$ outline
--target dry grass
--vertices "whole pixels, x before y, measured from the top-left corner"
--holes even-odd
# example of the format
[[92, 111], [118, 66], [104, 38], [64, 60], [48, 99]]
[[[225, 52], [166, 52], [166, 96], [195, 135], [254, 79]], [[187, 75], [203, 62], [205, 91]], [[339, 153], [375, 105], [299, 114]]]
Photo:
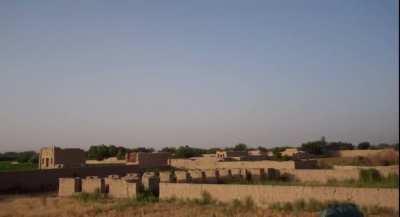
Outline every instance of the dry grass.
[[[301, 217], [316, 217], [320, 215], [316, 212], [303, 212], [279, 211], [263, 208], [259, 208], [243, 204], [233, 203], [224, 205], [216, 203], [205, 204], [181, 201], [166, 201], [154, 203], [133, 203], [128, 200], [121, 200], [109, 199], [98, 202], [82, 202], [74, 198], [59, 198], [52, 195], [43, 195], [21, 196], [0, 196], [0, 217], [96, 217], [133, 217], [137, 216], [144, 217], [233, 217], [290, 217], [294, 216]], [[391, 215], [384, 215], [380, 214], [375, 216], [388, 217]]]
[[[50, 195], [37, 195], [35, 196], [4, 196], [0, 197], [0, 217], [95, 217], [132, 217], [136, 216], [145, 217], [223, 217], [251, 217], [255, 216], [262, 217], [288, 217], [294, 215], [291, 213], [285, 213], [264, 209], [257, 208], [247, 209], [240, 209], [236, 207], [231, 207], [213, 204], [204, 205], [179, 201], [171, 202], [164, 202], [141, 204], [132, 204], [121, 209], [116, 208], [121, 203], [125, 202], [111, 199], [101, 202], [83, 203], [73, 198], [60, 198]], [[302, 217], [317, 217], [318, 213], [299, 213], [295, 216]]]
[[320, 168], [328, 168], [328, 169], [333, 167], [333, 165], [352, 166], [381, 166], [398, 165], [399, 163], [399, 156], [398, 152], [394, 151], [385, 151], [387, 152], [383, 152], [366, 156], [352, 157], [334, 157], [322, 158], [318, 159], [318, 163]]

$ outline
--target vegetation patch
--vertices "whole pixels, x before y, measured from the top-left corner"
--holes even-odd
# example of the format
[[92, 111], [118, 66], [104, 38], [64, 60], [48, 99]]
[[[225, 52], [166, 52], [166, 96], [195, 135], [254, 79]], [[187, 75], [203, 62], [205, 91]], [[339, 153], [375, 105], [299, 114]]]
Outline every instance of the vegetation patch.
[[18, 162], [4, 161], [0, 161], [0, 172], [4, 172], [21, 171], [29, 171], [36, 170], [37, 168], [37, 164], [30, 162]]
[[359, 179], [347, 179], [343, 180], [329, 179], [326, 183], [316, 182], [301, 182], [289, 177], [281, 177], [277, 179], [271, 180], [254, 181], [248, 180], [243, 180], [231, 181], [229, 182], [225, 181], [225, 184], [232, 184], [255, 185], [267, 185], [290, 186], [324, 186], [347, 187], [374, 188], [399, 188], [399, 177], [396, 173], [391, 173], [386, 176], [381, 175], [378, 170], [374, 169], [361, 169], [359, 173]]
[[94, 202], [103, 202], [107, 200], [108, 198], [106, 194], [102, 193], [98, 190], [93, 193], [90, 193], [82, 192], [74, 194], [73, 197], [74, 198], [81, 202], [85, 203]]
[[274, 203], [269, 206], [270, 209], [279, 211], [284, 212], [303, 211], [316, 212], [326, 208], [333, 204], [337, 204], [340, 202], [335, 201], [325, 202], [321, 202], [314, 199], [310, 199], [307, 201], [303, 199], [302, 199], [291, 202], [280, 202]]
[[147, 191], [140, 193], [135, 197], [137, 198], [129, 198], [116, 200], [114, 204], [112, 205], [112, 209], [114, 209], [118, 211], [123, 211], [127, 209], [127, 208], [141, 206], [147, 204], [159, 202], [159, 201], [158, 197], [154, 196], [151, 192]]
[[389, 215], [398, 216], [399, 212], [391, 208], [384, 207], [378, 206], [364, 206], [360, 208], [353, 203], [346, 201], [318, 201], [314, 199], [305, 200], [301, 199], [302, 200], [297, 200], [293, 202], [280, 202], [271, 204], [269, 207], [272, 210], [283, 212], [297, 213], [300, 212], [320, 212], [325, 209], [336, 206], [341, 205], [349, 205], [356, 206], [360, 210], [367, 216], [374, 215]]
[[202, 198], [198, 199], [197, 198], [192, 200], [195, 204], [206, 205], [213, 205], [217, 204], [217, 200], [213, 198], [212, 197], [210, 193], [206, 191], [203, 191], [201, 195], [201, 197]]
[[356, 187], [360, 187], [381, 188], [398, 188], [399, 186], [399, 177], [397, 174], [391, 173], [387, 176], [385, 177], [381, 175], [380, 174], [376, 169], [362, 169], [359, 173], [359, 180], [349, 179], [341, 181], [340, 181], [333, 179], [328, 180], [327, 185], [332, 186]]

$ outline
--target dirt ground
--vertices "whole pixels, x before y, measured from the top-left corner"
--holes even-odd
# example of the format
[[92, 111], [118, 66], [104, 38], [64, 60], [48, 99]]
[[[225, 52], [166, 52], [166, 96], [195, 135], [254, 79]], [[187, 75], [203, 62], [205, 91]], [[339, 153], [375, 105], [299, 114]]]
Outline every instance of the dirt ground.
[[235, 217], [290, 217], [294, 216], [301, 217], [318, 217], [319, 213], [308, 213], [304, 212], [296, 213], [288, 213], [275, 211], [268, 209], [254, 208], [250, 209], [233, 207], [226, 207], [215, 205], [206, 205], [185, 203], [173, 202], [162, 202], [142, 204], [131, 204], [121, 200], [110, 200], [99, 202], [82, 202], [74, 198], [59, 198], [53, 195], [20, 195], [18, 196], [0, 196], [0, 217], [95, 217], [130, 217], [134, 216], [147, 217]]
[[95, 217], [130, 217], [134, 216], [147, 217], [222, 217], [226, 216], [235, 217], [250, 217], [254, 216], [263, 217], [287, 217], [291, 216], [306, 217], [315, 217], [319, 215], [315, 213], [299, 213], [295, 215], [292, 213], [284, 213], [274, 212], [270, 210], [264, 209], [241, 210], [239, 209], [219, 207], [215, 205], [183, 204], [177, 202], [169, 203], [165, 202], [149, 203], [150, 204], [124, 205], [122, 201], [114, 200], [110, 200], [106, 202], [91, 202], [87, 203], [81, 202], [73, 198], [59, 198], [52, 195], [34, 195], [32, 196], [0, 196], [0, 217]]

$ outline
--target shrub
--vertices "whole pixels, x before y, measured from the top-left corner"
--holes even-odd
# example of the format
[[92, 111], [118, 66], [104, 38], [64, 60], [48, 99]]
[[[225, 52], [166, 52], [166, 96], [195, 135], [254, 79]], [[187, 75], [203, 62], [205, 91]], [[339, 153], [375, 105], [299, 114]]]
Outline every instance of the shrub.
[[292, 211], [293, 211], [293, 208], [292, 203], [288, 202], [286, 202], [282, 204], [282, 210], [287, 212]]
[[126, 199], [118, 200], [117, 203], [112, 206], [112, 209], [114, 209], [118, 211], [123, 211], [128, 208], [133, 206], [137, 205], [137, 201], [135, 199], [129, 198], [131, 199]]
[[243, 206], [242, 202], [238, 199], [234, 199], [232, 202], [232, 206], [235, 207], [239, 207]]
[[269, 207], [271, 209], [283, 212], [290, 212], [294, 211], [299, 212], [299, 211], [316, 212], [320, 211], [328, 207], [329, 207], [340, 204], [344, 204], [344, 202], [332, 201], [326, 201], [324, 202], [318, 201], [314, 199], [310, 199], [307, 201], [303, 199], [301, 199], [293, 202], [289, 202], [279, 203], [281, 202], [271, 204]]
[[150, 203], [154, 203], [159, 201], [157, 197], [155, 197], [152, 193], [148, 191], [145, 191], [138, 194], [137, 194], [136, 198], [130, 198], [117, 200], [117, 203], [113, 205], [113, 209], [117, 210], [118, 211], [123, 211], [127, 208], [145, 204]]
[[329, 185], [336, 185], [338, 182], [339, 181], [335, 178], [329, 178], [326, 183]]
[[254, 201], [252, 197], [248, 196], [245, 199], [244, 203], [244, 207], [242, 208], [245, 208], [247, 210], [253, 210], [256, 206]]
[[359, 181], [362, 182], [369, 183], [374, 182], [378, 182], [382, 180], [382, 176], [380, 174], [378, 170], [374, 169], [361, 169], [359, 173]]
[[168, 198], [164, 200], [165, 202], [169, 203], [173, 203], [177, 201], [178, 199], [177, 200], [176, 196], [175, 196]]
[[294, 209], [297, 211], [305, 210], [306, 208], [306, 201], [303, 199], [299, 199], [301, 200], [296, 200], [293, 204]]
[[363, 206], [362, 209], [363, 212], [369, 215], [377, 215], [390, 214], [394, 214], [394, 216], [399, 216], [399, 215], [398, 211], [393, 210], [395, 209], [385, 207], [381, 207], [376, 205], [372, 206]]
[[390, 183], [393, 184], [394, 187], [398, 187], [399, 183], [399, 176], [397, 174], [393, 173], [389, 173], [387, 177], [386, 176], [386, 180]]
[[107, 195], [102, 193], [101, 193], [99, 189], [95, 189], [97, 190], [93, 193], [89, 193], [83, 192], [75, 194], [73, 197], [78, 200], [85, 203], [90, 202], [95, 202], [103, 200], [107, 198]]
[[[309, 211], [319, 211], [325, 207], [328, 205], [325, 205], [325, 204], [321, 202], [316, 200], [317, 199], [310, 199], [306, 205], [306, 210]], [[326, 203], [329, 205], [330, 203], [331, 202]]]
[[145, 191], [141, 193], [139, 193], [136, 197], [136, 201], [140, 203], [151, 203], [158, 202], [158, 197], [157, 197], [154, 195], [149, 191]]
[[216, 202], [212, 197], [210, 193], [206, 191], [203, 191], [201, 195], [201, 200], [200, 198], [199, 203], [205, 205], [210, 204], [214, 204]]

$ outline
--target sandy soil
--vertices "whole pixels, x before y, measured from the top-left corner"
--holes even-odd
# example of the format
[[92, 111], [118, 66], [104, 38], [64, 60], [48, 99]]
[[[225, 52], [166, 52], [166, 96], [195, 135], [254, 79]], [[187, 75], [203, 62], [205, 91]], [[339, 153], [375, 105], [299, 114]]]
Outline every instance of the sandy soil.
[[[110, 199], [100, 202], [89, 202], [85, 203], [73, 198], [60, 198], [50, 194], [40, 195], [0, 195], [0, 217], [96, 217], [133, 217], [137, 216], [144, 217], [255, 217], [318, 217], [319, 213], [308, 213], [304, 212], [296, 213], [288, 213], [275, 211], [268, 209], [254, 208], [250, 209], [242, 208], [237, 208], [230, 206], [208, 205], [203, 205], [191, 203], [175, 202], [162, 202], [143, 204], [137, 204], [127, 203], [127, 200], [120, 200]], [[373, 215], [375, 216], [390, 217], [387, 215]]]
[[287, 217], [291, 216], [306, 217], [315, 217], [319, 215], [315, 213], [280, 213], [265, 209], [261, 209], [243, 210], [212, 205], [184, 204], [177, 202], [170, 203], [164, 202], [160, 202], [156, 203], [124, 206], [122, 201], [114, 200], [110, 200], [106, 202], [96, 202], [84, 203], [72, 198], [59, 198], [53, 195], [33, 195], [29, 196], [25, 195], [23, 196], [0, 196], [0, 217], [90, 217], [130, 217], [134, 216], [147, 217], [222, 217], [226, 216], [233, 217]]

